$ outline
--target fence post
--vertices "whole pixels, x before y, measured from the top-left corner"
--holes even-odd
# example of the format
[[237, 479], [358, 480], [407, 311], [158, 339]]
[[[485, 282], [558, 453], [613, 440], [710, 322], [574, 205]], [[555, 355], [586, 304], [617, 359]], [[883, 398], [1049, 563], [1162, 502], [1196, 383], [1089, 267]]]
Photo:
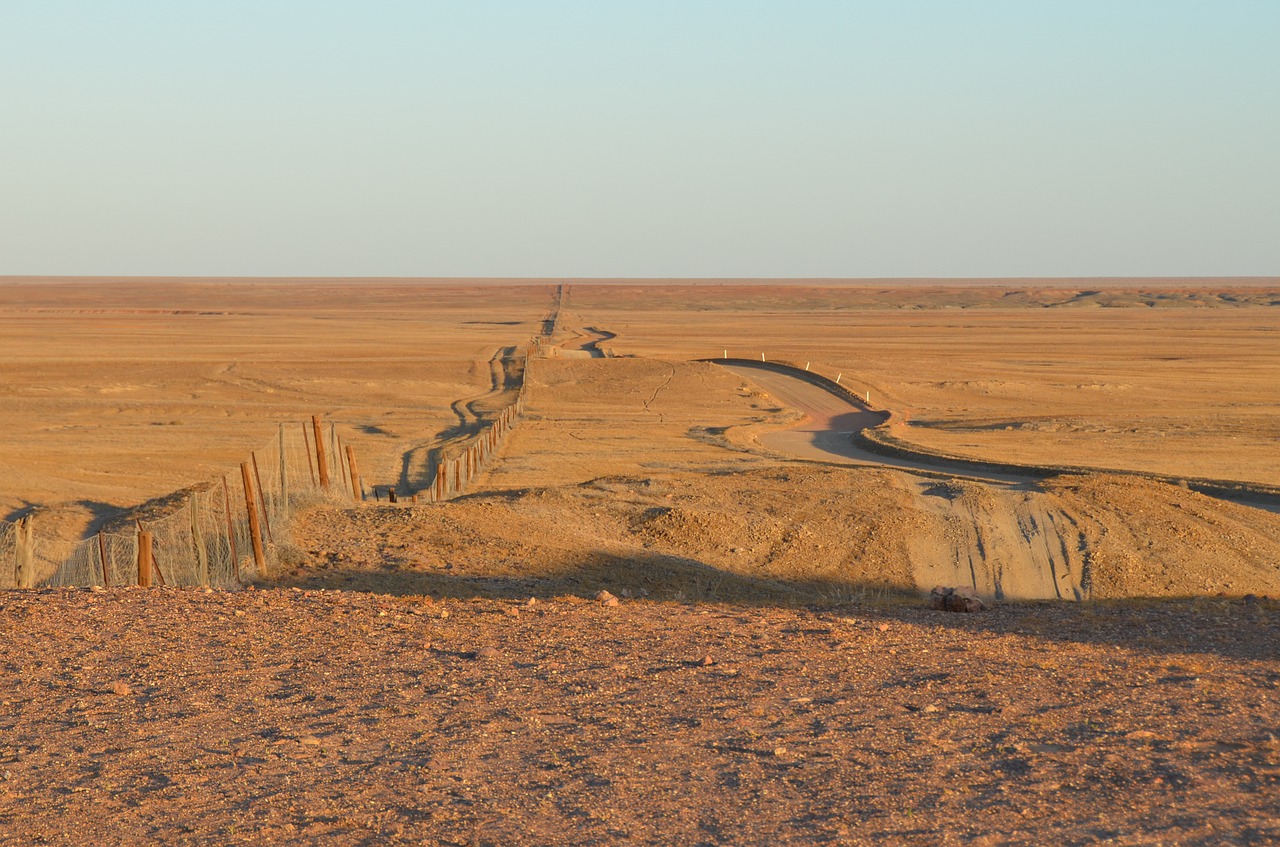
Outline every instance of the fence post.
[[199, 514], [196, 496], [194, 492], [190, 498], [190, 514], [193, 545], [197, 563], [197, 574], [198, 584], [202, 586], [208, 586], [208, 563], [207, 552], [199, 524]]
[[110, 587], [109, 573], [103, 531], [99, 530], [97, 534], [97, 544], [99, 553], [100, 563], [103, 581], [103, 587]]
[[224, 493], [224, 504], [228, 533], [228, 538], [232, 554], [232, 561], [233, 577], [237, 583], [242, 582], [239, 567], [239, 561], [238, 548], [230, 504], [231, 500], [229, 492], [229, 486], [225, 474], [222, 478]]
[[242, 480], [245, 496], [246, 509], [253, 553], [259, 576], [266, 576], [266, 564], [259, 521], [253, 495], [253, 489], [249, 463], [241, 463]]
[[316, 486], [317, 482], [314, 460], [312, 456], [312, 452], [308, 443], [309, 438], [305, 422], [301, 424], [303, 432], [302, 431], [303, 451], [307, 457], [308, 465], [310, 474], [311, 484], [313, 488]]
[[285, 425], [281, 423], [279, 429], [279, 456], [280, 498], [278, 510], [288, 522], [290, 509], [286, 450]]
[[29, 589], [34, 587], [34, 544], [32, 518], [30, 514], [18, 521], [15, 527], [15, 585], [19, 588]]
[[363, 501], [363, 486], [358, 474], [357, 464], [353, 447], [350, 445], [345, 445], [345, 452], [349, 471], [354, 499], [358, 502]]
[[152, 586], [153, 558], [153, 536], [151, 532], [137, 529], [137, 566], [138, 580], [137, 584], [141, 587], [148, 588]]
[[327, 491], [330, 483], [329, 474], [322, 427], [319, 416], [312, 416], [312, 427], [313, 427], [317, 466], [319, 475], [319, 481], [321, 489]]
[[255, 452], [251, 451], [251, 458], [257, 490], [258, 500], [261, 507], [262, 521], [265, 527], [266, 534], [266, 538], [269, 542], [274, 543], [269, 512], [266, 502], [265, 496]]

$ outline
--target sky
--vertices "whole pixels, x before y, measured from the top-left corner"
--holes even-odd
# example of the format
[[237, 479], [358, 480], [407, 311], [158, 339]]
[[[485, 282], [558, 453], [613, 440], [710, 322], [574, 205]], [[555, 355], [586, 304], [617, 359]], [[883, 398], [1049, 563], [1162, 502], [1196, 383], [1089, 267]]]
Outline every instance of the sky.
[[0, 275], [762, 277], [1280, 276], [1280, 4], [1274, 0], [951, 0], [731, 0], [510, 0], [305, 0], [111, 0], [0, 0]]

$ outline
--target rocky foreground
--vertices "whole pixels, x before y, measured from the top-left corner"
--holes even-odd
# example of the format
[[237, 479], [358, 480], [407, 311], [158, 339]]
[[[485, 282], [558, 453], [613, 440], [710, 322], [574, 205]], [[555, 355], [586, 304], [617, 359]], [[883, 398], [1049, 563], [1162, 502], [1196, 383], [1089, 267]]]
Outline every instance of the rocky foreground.
[[442, 600], [289, 589], [238, 591], [83, 589], [0, 594], [0, 843], [93, 844], [826, 844], [1093, 844], [1265, 844], [1280, 839], [1280, 604], [1264, 599], [1077, 605], [1003, 605], [987, 613], [960, 615], [897, 602], [818, 609], [622, 600], [616, 607], [580, 598]]

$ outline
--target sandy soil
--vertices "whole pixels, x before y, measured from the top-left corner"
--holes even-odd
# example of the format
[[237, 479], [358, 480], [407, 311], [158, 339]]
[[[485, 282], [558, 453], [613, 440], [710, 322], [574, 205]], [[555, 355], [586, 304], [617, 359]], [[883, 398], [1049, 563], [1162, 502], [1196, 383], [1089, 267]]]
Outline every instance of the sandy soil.
[[1150, 607], [1031, 605], [970, 617], [886, 605], [807, 609], [623, 601], [613, 609], [587, 601], [402, 600], [350, 593], [83, 590], [0, 597], [4, 674], [0, 679], [0, 839], [8, 843], [85, 844], [764, 844], [1274, 843], [1280, 836], [1274, 809], [1280, 802], [1280, 674], [1275, 652], [1280, 614], [1275, 604], [1214, 601]]

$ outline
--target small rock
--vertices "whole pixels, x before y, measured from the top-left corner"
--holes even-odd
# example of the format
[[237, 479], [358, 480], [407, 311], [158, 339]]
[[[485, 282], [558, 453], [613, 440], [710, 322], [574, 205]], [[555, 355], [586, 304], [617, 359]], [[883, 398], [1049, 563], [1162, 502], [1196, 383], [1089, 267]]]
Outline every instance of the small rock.
[[930, 609], [962, 613], [969, 613], [986, 611], [989, 607], [976, 593], [972, 588], [966, 587], [951, 588], [942, 586], [938, 586], [931, 590], [930, 599]]
[[536, 598], [530, 597], [527, 601], [525, 605], [529, 607], [535, 606], [538, 602]]
[[308, 746], [320, 746], [322, 742], [320, 739], [312, 735], [307, 735], [299, 737], [297, 740], [300, 744]]
[[883, 632], [888, 631], [889, 627], [890, 628], [888, 623], [880, 623], [877, 627], [878, 631]]
[[131, 687], [126, 683], [122, 681], [118, 681], [112, 684], [111, 691], [113, 693], [120, 696], [128, 696], [133, 693]]
[[489, 661], [497, 658], [499, 654], [497, 649], [491, 646], [487, 646], [479, 649], [474, 654], [476, 659], [482, 661]]
[[711, 655], [707, 655], [698, 661], [698, 664], [701, 666], [706, 667], [714, 665], [716, 661]]
[[602, 590], [595, 596], [595, 600], [605, 606], [614, 607], [619, 605], [619, 601], [618, 598], [607, 590]]
[[787, 748], [780, 746], [773, 749], [773, 756], [778, 757], [784, 756], [787, 752]]
[[927, 713], [935, 713], [940, 711], [940, 709], [937, 705], [929, 704], [924, 707], [923, 711]]
[[106, 593], [106, 588], [99, 586], [95, 586], [90, 587], [90, 591], [94, 593]]
[[512, 606], [508, 606], [503, 609], [504, 614], [509, 617], [519, 617], [519, 608]]

